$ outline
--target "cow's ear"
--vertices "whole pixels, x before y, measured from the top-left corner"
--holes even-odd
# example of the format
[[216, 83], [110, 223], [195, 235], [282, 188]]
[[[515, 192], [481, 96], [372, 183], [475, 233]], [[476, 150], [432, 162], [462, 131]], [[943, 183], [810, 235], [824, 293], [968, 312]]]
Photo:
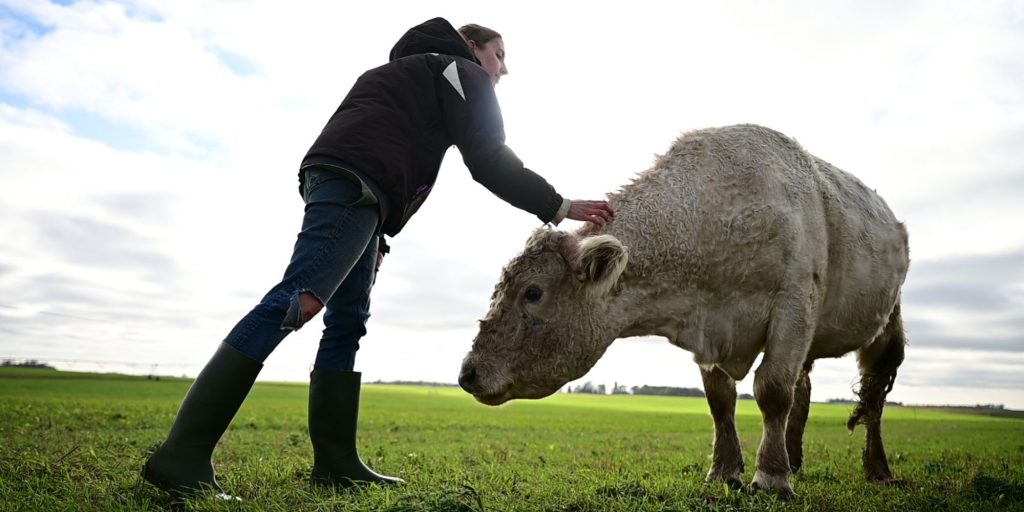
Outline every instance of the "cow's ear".
[[572, 266], [576, 274], [577, 279], [587, 284], [589, 291], [596, 295], [604, 294], [613, 287], [627, 266], [628, 258], [627, 248], [616, 238], [610, 235], [598, 235], [585, 238], [579, 241], [577, 248], [575, 262]]

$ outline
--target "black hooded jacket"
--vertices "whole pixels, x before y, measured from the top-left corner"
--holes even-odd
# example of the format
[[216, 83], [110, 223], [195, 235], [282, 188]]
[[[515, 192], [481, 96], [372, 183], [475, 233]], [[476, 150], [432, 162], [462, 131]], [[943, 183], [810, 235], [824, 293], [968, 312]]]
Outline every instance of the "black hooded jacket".
[[506, 145], [502, 117], [490, 78], [453, 26], [442, 18], [435, 18], [411, 29], [393, 46], [389, 63], [366, 72], [359, 78], [303, 159], [302, 165], [327, 164], [345, 168], [359, 176], [375, 194], [381, 206], [382, 233], [392, 236], [398, 233], [427, 197], [436, 179], [444, 154], [451, 145], [457, 145], [474, 179], [510, 204], [534, 214], [543, 222], [550, 222], [556, 215], [564, 200], [543, 178], [528, 169]]

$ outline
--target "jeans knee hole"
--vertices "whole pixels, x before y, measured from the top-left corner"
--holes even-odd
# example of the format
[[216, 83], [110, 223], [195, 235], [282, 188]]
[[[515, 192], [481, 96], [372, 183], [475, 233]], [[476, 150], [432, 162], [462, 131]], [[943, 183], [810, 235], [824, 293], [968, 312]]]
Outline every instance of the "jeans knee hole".
[[290, 297], [289, 305], [281, 325], [281, 330], [289, 330], [293, 331], [298, 330], [305, 324], [303, 317], [300, 300], [300, 292], [296, 292]]

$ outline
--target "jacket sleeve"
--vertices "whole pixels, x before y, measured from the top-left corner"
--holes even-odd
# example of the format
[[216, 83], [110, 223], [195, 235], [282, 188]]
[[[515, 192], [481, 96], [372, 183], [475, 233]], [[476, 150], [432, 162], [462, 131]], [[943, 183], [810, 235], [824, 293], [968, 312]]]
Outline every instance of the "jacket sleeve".
[[534, 214], [544, 223], [556, 221], [564, 200], [545, 179], [527, 168], [506, 144], [502, 117], [490, 78], [482, 68], [463, 59], [455, 59], [444, 69], [438, 85], [445, 127], [459, 149], [474, 179], [502, 199], [514, 206]]

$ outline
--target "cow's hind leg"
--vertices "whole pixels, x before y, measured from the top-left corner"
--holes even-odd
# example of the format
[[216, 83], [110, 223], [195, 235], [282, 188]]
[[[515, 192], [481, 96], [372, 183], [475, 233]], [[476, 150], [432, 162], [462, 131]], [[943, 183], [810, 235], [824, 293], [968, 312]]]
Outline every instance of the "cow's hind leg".
[[707, 482], [722, 481], [735, 488], [742, 488], [741, 476], [744, 470], [744, 464], [735, 422], [736, 388], [734, 379], [717, 367], [700, 368], [706, 396], [714, 422], [715, 430], [712, 465], [706, 479]]
[[851, 434], [858, 423], [866, 425], [866, 446], [862, 456], [866, 478], [869, 482], [880, 483], [895, 483], [888, 465], [881, 434], [881, 420], [886, 397], [892, 389], [898, 368], [903, 361], [906, 342], [900, 311], [900, 306], [897, 302], [886, 326], [880, 335], [868, 345], [858, 351], [858, 363], [861, 375], [860, 388], [856, 391], [860, 399], [847, 424]]
[[813, 363], [806, 362], [794, 389], [794, 401], [787, 421], [786, 438], [786, 445], [791, 470], [794, 474], [801, 468], [803, 460], [803, 436], [809, 412], [811, 385], [809, 376]]

